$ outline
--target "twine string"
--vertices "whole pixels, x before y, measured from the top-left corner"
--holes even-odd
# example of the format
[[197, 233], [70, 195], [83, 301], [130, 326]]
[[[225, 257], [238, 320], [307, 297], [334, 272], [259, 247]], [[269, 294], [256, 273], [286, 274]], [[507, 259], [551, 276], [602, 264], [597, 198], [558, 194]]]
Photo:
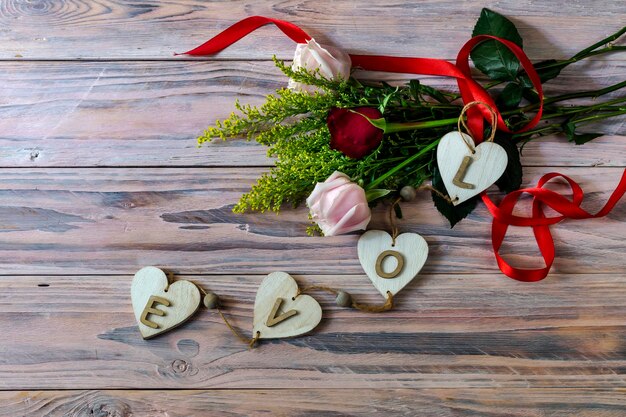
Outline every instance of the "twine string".
[[490, 112], [491, 116], [490, 125], [491, 127], [490, 134], [486, 141], [491, 142], [494, 140], [497, 128], [497, 122], [498, 118], [496, 113], [492, 107], [486, 103], [481, 101], [472, 101], [464, 106], [459, 116], [457, 124], [457, 129], [461, 134], [461, 138], [472, 153], [475, 153], [475, 149], [473, 145], [466, 139], [463, 133], [463, 130], [471, 136], [471, 131], [466, 122], [464, 117], [467, 111], [471, 108], [480, 105], [484, 106]]
[[361, 304], [354, 301], [352, 303], [352, 307], [361, 311], [374, 313], [378, 313], [387, 311], [393, 309], [394, 305], [393, 294], [389, 291], [387, 291], [387, 297], [385, 303], [382, 305], [375, 305]]
[[247, 344], [249, 348], [253, 348], [260, 337], [260, 331], [257, 331], [253, 337], [249, 339], [243, 335], [228, 321], [226, 317], [221, 310], [222, 309], [216, 308], [221, 317], [224, 322], [233, 334], [240, 340], [245, 344]]
[[[216, 306], [216, 309], [224, 322], [231, 332], [240, 340], [250, 348], [253, 348], [260, 337], [260, 333], [258, 330], [252, 338], [247, 338], [230, 323], [220, 308]], [[209, 294], [198, 284], [194, 283], [196, 286], [205, 297]]]
[[325, 291], [334, 295], [338, 295], [339, 291], [330, 287], [326, 286], [316, 285], [310, 285], [312, 286], [307, 286], [302, 288], [298, 288], [297, 292], [296, 297], [299, 295], [304, 294], [307, 292], [317, 290], [321, 291]]
[[433, 192], [434, 193], [449, 203], [452, 204], [452, 199], [447, 195], [443, 193], [431, 185], [423, 185], [417, 188], [416, 187], [416, 191], [424, 191], [424, 190]]
[[[387, 290], [387, 297], [385, 303], [382, 305], [374, 305], [357, 303], [356, 301], [352, 300], [351, 307], [361, 311], [374, 313], [378, 313], [386, 311], [393, 309], [394, 305], [393, 294]], [[315, 290], [324, 291], [336, 295], [340, 292], [338, 290], [327, 286], [314, 285], [310, 286], [304, 287], [301, 290], [299, 287], [296, 297], [301, 294], [305, 294], [307, 292]]]

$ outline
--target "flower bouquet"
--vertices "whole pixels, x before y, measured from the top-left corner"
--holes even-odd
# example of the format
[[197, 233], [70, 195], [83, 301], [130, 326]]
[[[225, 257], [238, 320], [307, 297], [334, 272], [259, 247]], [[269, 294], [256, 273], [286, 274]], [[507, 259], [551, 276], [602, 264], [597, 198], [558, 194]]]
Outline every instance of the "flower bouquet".
[[[626, 80], [601, 89], [554, 95], [549, 92], [549, 81], [557, 77], [564, 68], [591, 57], [626, 49], [615, 44], [626, 31], [625, 27], [564, 60], [548, 60], [531, 64], [523, 52], [523, 40], [513, 23], [505, 17], [488, 9], [483, 9], [472, 33], [473, 39], [463, 47], [455, 64], [433, 59], [350, 55], [337, 49], [321, 45], [296, 26], [282, 21], [258, 17], [248, 18], [187, 54], [198, 55], [215, 53], [264, 24], [273, 23], [298, 43], [292, 64], [274, 58], [274, 63], [289, 79], [288, 86], [267, 97], [265, 103], [257, 107], [235, 102], [236, 112], [208, 128], [198, 140], [200, 144], [217, 139], [246, 138], [267, 146], [269, 156], [275, 158], [275, 167], [261, 177], [248, 193], [244, 194], [234, 208], [234, 212], [279, 210], [285, 205], [296, 206], [306, 201], [316, 225], [308, 229], [311, 234], [316, 230], [328, 236], [365, 229], [370, 219], [370, 206], [382, 200], [411, 201], [419, 189], [430, 189], [436, 208], [454, 225], [472, 212], [481, 196], [496, 219], [500, 223], [540, 227], [549, 221], [537, 220], [525, 223], [491, 202], [477, 187], [462, 180], [471, 160], [471, 154], [448, 170], [443, 164], [451, 150], [443, 151], [443, 141], [448, 133], [464, 125], [466, 131], [457, 135], [475, 153], [486, 136], [500, 154], [501, 170], [495, 169], [496, 162], [483, 169], [496, 171], [493, 181], [486, 181], [485, 188], [494, 183], [505, 193], [520, 192], [522, 177], [520, 150], [527, 142], [548, 134], [563, 133], [574, 145], [582, 145], [603, 134], [584, 130], [587, 124], [626, 114], [626, 97], [613, 94], [624, 89]], [[366, 70], [450, 76], [457, 79], [460, 92], [434, 88], [415, 78], [402, 85], [360, 80], [356, 71], [359, 67]], [[480, 85], [473, 79], [467, 60], [468, 56], [487, 80]], [[450, 192], [452, 182], [459, 188], [474, 188], [462, 202]], [[577, 104], [571, 99], [594, 98], [591, 104]], [[391, 204], [397, 216], [402, 216], [398, 204]], [[560, 212], [558, 207], [537, 196], [544, 203]]]

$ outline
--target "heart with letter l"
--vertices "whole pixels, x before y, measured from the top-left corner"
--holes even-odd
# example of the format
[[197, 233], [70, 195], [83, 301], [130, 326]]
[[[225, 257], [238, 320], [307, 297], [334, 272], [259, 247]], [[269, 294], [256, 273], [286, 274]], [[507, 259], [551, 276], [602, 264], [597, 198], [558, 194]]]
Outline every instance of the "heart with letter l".
[[271, 339], [297, 336], [308, 332], [315, 328], [322, 319], [322, 310], [318, 302], [309, 295], [299, 294], [297, 282], [288, 274], [283, 272], [273, 272], [264, 278], [257, 292], [254, 307], [253, 332], [260, 339]]
[[415, 233], [403, 233], [396, 237], [394, 246], [392, 236], [386, 232], [379, 230], [370, 230], [363, 234], [358, 241], [358, 257], [363, 268], [377, 290], [386, 298], [389, 291], [393, 296], [415, 278], [425, 263], [428, 256], [428, 245], [424, 238]]
[[475, 146], [471, 136], [457, 131], [452, 131], [443, 136], [437, 148], [437, 164], [444, 184], [453, 204], [457, 205], [479, 194], [497, 181], [505, 171], [508, 161], [507, 153], [500, 145], [488, 141]]
[[199, 288], [191, 282], [183, 280], [176, 281], [170, 285], [168, 278], [161, 269], [150, 266], [143, 268], [136, 273], [132, 281], [131, 290], [132, 307], [139, 326], [140, 333], [144, 339], [148, 339], [168, 331], [183, 323], [191, 317], [199, 307], [201, 298]]

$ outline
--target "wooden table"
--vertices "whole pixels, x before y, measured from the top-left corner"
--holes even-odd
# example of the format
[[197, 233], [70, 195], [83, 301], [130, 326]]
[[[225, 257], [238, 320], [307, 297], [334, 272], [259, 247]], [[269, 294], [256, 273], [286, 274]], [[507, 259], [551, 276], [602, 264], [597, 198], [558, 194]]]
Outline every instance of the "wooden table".
[[[378, 316], [337, 307], [330, 296], [318, 295], [325, 314], [321, 325], [312, 336], [264, 343], [251, 351], [233, 336], [215, 313], [203, 311], [181, 328], [150, 341], [141, 340], [131, 309], [129, 290], [133, 274], [144, 265], [158, 265], [219, 294], [235, 326], [249, 332], [256, 288], [265, 274], [279, 269], [292, 273], [301, 284], [343, 287], [364, 303], [382, 300], [363, 273], [356, 255], [357, 235], [326, 238], [305, 236], [306, 209], [286, 210], [280, 215], [233, 215], [231, 205], [270, 164], [261, 145], [236, 141], [197, 148], [195, 138], [208, 124], [232, 111], [235, 98], [254, 104], [287, 81], [269, 60], [273, 54], [289, 60], [294, 47], [276, 28], [264, 28], [212, 60], [172, 56], [204, 41], [238, 19], [257, 14], [291, 20], [321, 41], [353, 52], [455, 58], [484, 5], [509, 16], [518, 26], [531, 59], [564, 58], [625, 25], [626, 9], [619, 1], [486, 1], [449, 2], [319, 1], [247, 2], [79, 0], [5, 0], [0, 3], [0, 219], [0, 416], [34, 416], [345, 415], [467, 416], [626, 416], [626, 352], [625, 203], [601, 220], [565, 222], [553, 228], [559, 257], [549, 279], [537, 284], [521, 284], [499, 274], [490, 246], [490, 217], [483, 206], [451, 231], [426, 194], [406, 207], [401, 229], [424, 235], [432, 251], [421, 277], [397, 296], [397, 310]], [[584, 207], [594, 212], [604, 204], [626, 165], [623, 119], [601, 127], [608, 135], [578, 148], [561, 137], [543, 138], [527, 145], [523, 152], [524, 185], [534, 184], [540, 175], [556, 169], [580, 181], [587, 195]], [[626, 54], [617, 54], [572, 67], [546, 87], [549, 94], [602, 87], [625, 79]], [[530, 230], [514, 230], [503, 252], [517, 265], [540, 266]], [[386, 228], [383, 207], [375, 211], [372, 227]], [[431, 85], [452, 85], [449, 80], [431, 79]]]

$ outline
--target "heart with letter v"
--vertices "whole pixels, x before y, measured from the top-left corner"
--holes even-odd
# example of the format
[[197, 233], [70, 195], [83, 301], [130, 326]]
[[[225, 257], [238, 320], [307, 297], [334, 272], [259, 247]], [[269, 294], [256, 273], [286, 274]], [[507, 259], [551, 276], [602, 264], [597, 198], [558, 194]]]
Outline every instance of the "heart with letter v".
[[140, 333], [144, 339], [148, 339], [168, 331], [183, 323], [191, 317], [199, 307], [201, 298], [199, 288], [191, 282], [183, 280], [177, 281], [170, 285], [168, 278], [161, 269], [151, 266], [143, 268], [136, 273], [132, 281], [131, 290], [132, 307], [139, 326]]
[[322, 317], [322, 310], [318, 302], [310, 296], [298, 293], [298, 286], [295, 280], [289, 274], [282, 272], [273, 272], [264, 278], [257, 292], [254, 307], [253, 332], [260, 339], [266, 339], [283, 338], [297, 336], [309, 332], [318, 325]]
[[358, 255], [361, 265], [375, 287], [383, 296], [387, 298], [387, 291], [394, 295], [415, 278], [427, 260], [428, 254], [428, 245], [424, 238], [415, 233], [404, 233], [397, 236], [394, 243], [391, 235], [384, 231], [378, 230], [370, 230], [363, 234], [358, 240]]
[[502, 175], [507, 167], [508, 159], [507, 154], [503, 147], [493, 142], [486, 141], [475, 147], [473, 139], [469, 135], [456, 131], [452, 131], [443, 136], [437, 148], [437, 164], [444, 184], [453, 204], [457, 205], [479, 194], [497, 181]]

